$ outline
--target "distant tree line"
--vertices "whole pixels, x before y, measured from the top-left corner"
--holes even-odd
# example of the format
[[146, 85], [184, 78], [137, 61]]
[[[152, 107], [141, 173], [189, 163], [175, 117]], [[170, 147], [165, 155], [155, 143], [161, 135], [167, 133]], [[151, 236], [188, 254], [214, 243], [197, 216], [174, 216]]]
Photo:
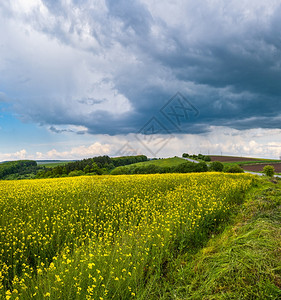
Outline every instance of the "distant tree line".
[[178, 164], [180, 165], [170, 167], [166, 166], [165, 167], [154, 165], [156, 164], [151, 164], [139, 166], [125, 166], [114, 169], [111, 173], [112, 175], [131, 174], [145, 174], [166, 173], [183, 173], [200, 172], [204, 172], [208, 171], [208, 168], [205, 162], [196, 163], [190, 162], [185, 162], [181, 164]]
[[51, 178], [71, 176], [78, 176], [88, 174], [95, 175], [110, 174], [114, 175], [125, 174], [138, 174], [171, 173], [187, 173], [196, 172], [219, 171], [234, 173], [239, 173], [244, 171], [238, 166], [225, 166], [220, 162], [211, 162], [208, 166], [199, 154], [195, 157], [194, 155], [188, 157], [202, 160], [199, 163], [185, 162], [176, 166], [159, 166], [152, 163], [144, 165], [131, 165], [139, 162], [143, 162], [148, 160], [145, 155], [139, 155], [137, 156], [127, 156], [111, 158], [108, 156], [100, 156], [67, 163], [64, 165], [60, 165], [50, 168], [43, 166], [38, 166], [36, 161], [28, 160], [23, 160], [1, 163], [0, 166], [0, 179], [18, 179], [41, 178]]
[[37, 178], [62, 177], [67, 176], [78, 176], [86, 174], [99, 175], [103, 174], [107, 174], [116, 167], [132, 164], [134, 163], [147, 161], [147, 157], [144, 155], [131, 156], [127, 156], [111, 158], [105, 155], [106, 156], [99, 156], [68, 163], [64, 165], [61, 165], [38, 172]]
[[187, 158], [198, 160], [202, 160], [208, 162], [212, 161], [211, 160], [211, 157], [207, 155], [198, 154], [198, 155], [193, 154], [191, 155], [187, 153], [183, 153], [182, 156], [182, 157]]
[[158, 174], [167, 173], [191, 173], [213, 171], [217, 172], [236, 173], [244, 173], [243, 169], [237, 165], [231, 166], [225, 166], [220, 162], [214, 161], [216, 162], [211, 162], [209, 166], [204, 162], [195, 163], [193, 162], [185, 162], [178, 165], [170, 167], [166, 166], [164, 167], [153, 164], [143, 165], [139, 166], [135, 165], [129, 166], [124, 166], [116, 168], [111, 171], [111, 175], [134, 174], [151, 174], [160, 173]]
[[0, 179], [13, 179], [26, 178], [30, 176], [24, 176], [28, 174], [33, 174], [34, 177], [37, 172], [39, 171], [37, 170], [41, 168], [37, 166], [37, 165], [36, 161], [28, 160], [20, 160], [16, 161], [6, 162], [0, 164]]

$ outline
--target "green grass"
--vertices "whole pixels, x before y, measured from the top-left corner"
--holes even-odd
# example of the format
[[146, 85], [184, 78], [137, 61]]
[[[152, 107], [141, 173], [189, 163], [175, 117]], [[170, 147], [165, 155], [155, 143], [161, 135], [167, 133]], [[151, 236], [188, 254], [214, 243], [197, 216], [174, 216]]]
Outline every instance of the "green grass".
[[171, 168], [176, 167], [179, 165], [187, 162], [185, 159], [177, 157], [172, 157], [174, 158], [158, 159], [145, 161], [124, 166], [117, 167], [112, 170], [111, 174], [115, 175], [118, 174], [125, 174], [122, 170], [126, 169], [125, 173], [128, 174], [132, 171], [134, 173], [135, 168], [140, 167], [149, 168], [150, 166], [154, 166], [160, 168]]
[[151, 160], [143, 162], [135, 163], [136, 164], [131, 164], [130, 167], [133, 166], [145, 166], [153, 164], [154, 165], [161, 167], [170, 167], [177, 166], [187, 161], [183, 159], [178, 157], [172, 157], [174, 158], [159, 159], [155, 160]]
[[237, 215], [233, 214], [232, 221], [219, 235], [213, 235], [204, 248], [199, 250], [196, 254], [189, 252], [183, 253], [170, 262], [167, 271], [167, 275], [158, 285], [158, 290], [154, 291], [155, 296], [153, 299], [274, 299], [281, 299], [281, 200], [281, 181], [273, 183], [265, 179], [259, 179], [257, 187], [252, 189]]
[[54, 167], [66, 165], [68, 163], [73, 161], [62, 161], [60, 162], [39, 162], [37, 163], [39, 167], [40, 166], [49, 168], [53, 168]]

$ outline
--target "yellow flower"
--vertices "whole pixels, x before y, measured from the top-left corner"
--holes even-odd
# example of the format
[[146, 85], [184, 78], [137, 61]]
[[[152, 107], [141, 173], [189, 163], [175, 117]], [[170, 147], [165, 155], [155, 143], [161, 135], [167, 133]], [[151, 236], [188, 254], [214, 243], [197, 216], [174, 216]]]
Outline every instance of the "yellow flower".
[[89, 263], [88, 266], [89, 270], [90, 269], [94, 268], [92, 267], [96, 265], [93, 263]]
[[6, 292], [6, 300], [9, 300], [11, 297], [11, 292], [12, 291], [8, 290]]

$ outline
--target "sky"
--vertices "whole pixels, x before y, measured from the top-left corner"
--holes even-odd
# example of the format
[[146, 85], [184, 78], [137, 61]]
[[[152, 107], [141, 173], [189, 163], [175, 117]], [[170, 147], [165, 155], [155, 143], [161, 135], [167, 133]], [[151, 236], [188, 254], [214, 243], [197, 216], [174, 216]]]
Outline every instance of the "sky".
[[101, 155], [119, 156], [124, 155], [144, 154], [150, 157], [166, 157], [190, 153], [216, 154], [272, 158], [280, 158], [281, 152], [281, 0], [262, 1], [258, 0], [196, 0], [134, 0], [7, 0], [0, 2], [0, 161], [20, 159], [79, 159]]

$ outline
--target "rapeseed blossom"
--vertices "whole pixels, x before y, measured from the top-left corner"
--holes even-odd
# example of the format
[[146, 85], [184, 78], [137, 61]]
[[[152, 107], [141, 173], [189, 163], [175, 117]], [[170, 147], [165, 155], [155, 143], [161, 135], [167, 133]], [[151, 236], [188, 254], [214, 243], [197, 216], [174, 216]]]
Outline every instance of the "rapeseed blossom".
[[245, 174], [234, 174], [203, 173], [199, 174], [170, 174], [101, 176], [13, 181], [0, 181], [0, 209], [2, 213], [0, 217], [0, 299], [40, 299], [44, 298], [59, 299], [112, 299], [122, 292], [124, 298], [132, 298], [137, 295], [141, 278], [148, 277], [156, 272], [161, 264], [161, 258], [173, 247], [183, 248], [188, 246], [188, 241], [192, 241], [192, 236], [204, 228], [215, 226], [226, 218], [230, 210], [241, 201], [244, 192], [250, 187], [253, 176]]

